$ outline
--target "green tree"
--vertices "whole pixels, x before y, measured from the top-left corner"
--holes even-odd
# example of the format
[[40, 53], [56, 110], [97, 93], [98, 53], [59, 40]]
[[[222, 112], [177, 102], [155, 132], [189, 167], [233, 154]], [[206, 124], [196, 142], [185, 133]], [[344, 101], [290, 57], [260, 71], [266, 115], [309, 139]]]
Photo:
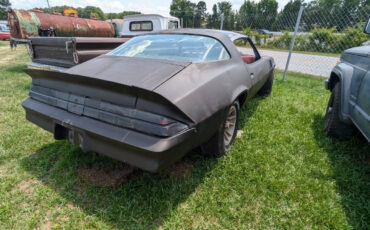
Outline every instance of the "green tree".
[[79, 11], [80, 18], [81, 17], [86, 18], [91, 18], [93, 16], [100, 20], [104, 20], [105, 19], [104, 12], [98, 7], [90, 6], [86, 6], [81, 13], [81, 16]]
[[235, 16], [233, 11], [232, 10], [232, 4], [228, 1], [221, 1], [223, 2], [218, 2], [217, 4], [219, 12], [219, 15], [223, 14], [224, 16], [224, 22], [223, 29], [228, 30], [233, 30], [234, 28], [234, 22]]
[[135, 11], [123, 11], [119, 13], [105, 13], [105, 18], [108, 19], [124, 19], [122, 18], [129, 15], [140, 14], [141, 14], [141, 12]]
[[267, 29], [271, 29], [275, 22], [277, 17], [277, 14], [278, 4], [276, 0], [261, 0], [261, 1], [257, 3], [256, 16], [256, 23], [257, 27]]
[[63, 14], [63, 10], [66, 8], [73, 8], [75, 7], [64, 5], [62, 6], [54, 6], [50, 8], [37, 8], [39, 9], [46, 13], [49, 13], [58, 12], [62, 14]]
[[206, 3], [203, 1], [199, 1], [197, 5], [196, 4], [195, 13], [194, 26], [198, 28], [200, 27], [202, 23], [205, 19], [207, 15], [206, 11], [207, 11]]
[[251, 28], [255, 28], [256, 15], [257, 9], [257, 4], [252, 1], [248, 0], [243, 3], [240, 8], [238, 18], [239, 18], [238, 23], [239, 24], [241, 28], [246, 28], [250, 27]]
[[10, 5], [12, 4], [8, 1], [10, 0], [0, 0], [0, 20], [6, 20], [7, 18], [7, 11], [8, 7], [12, 6]]
[[284, 7], [282, 11], [278, 14], [278, 18], [275, 24], [273, 29], [276, 30], [293, 30], [296, 21], [294, 20], [297, 18], [300, 7], [304, 4], [303, 0], [290, 0]]
[[187, 0], [173, 0], [170, 6], [170, 15], [177, 17], [183, 20], [183, 27], [191, 27], [195, 26], [194, 23], [195, 16], [195, 12], [196, 4]]
[[218, 13], [218, 9], [216, 4], [214, 4], [212, 8], [212, 14], [208, 15], [208, 19], [207, 20], [208, 22], [207, 27], [210, 28], [219, 28], [220, 26], [220, 18]]

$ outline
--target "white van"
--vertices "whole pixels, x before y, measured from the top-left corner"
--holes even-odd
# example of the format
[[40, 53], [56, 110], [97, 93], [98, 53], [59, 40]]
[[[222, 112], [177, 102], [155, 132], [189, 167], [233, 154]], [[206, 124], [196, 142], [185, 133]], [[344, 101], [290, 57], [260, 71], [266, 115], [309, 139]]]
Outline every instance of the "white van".
[[122, 30], [120, 34], [121, 37], [131, 37], [145, 33], [158, 31], [163, 30], [180, 28], [180, 20], [175, 17], [166, 17], [156, 14], [139, 14], [133, 15], [125, 16], [123, 21]]

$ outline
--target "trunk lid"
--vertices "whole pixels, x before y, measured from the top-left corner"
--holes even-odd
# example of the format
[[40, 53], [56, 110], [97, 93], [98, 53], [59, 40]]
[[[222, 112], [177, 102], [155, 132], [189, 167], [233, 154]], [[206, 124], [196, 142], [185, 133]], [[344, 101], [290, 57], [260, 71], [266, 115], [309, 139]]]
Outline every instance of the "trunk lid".
[[191, 64], [187, 62], [178, 62], [166, 60], [141, 58], [127, 57], [104, 55], [73, 67], [65, 72], [69, 74], [78, 75], [115, 83], [128, 86], [131, 86], [147, 90], [152, 91], [175, 75], [189, 65]]

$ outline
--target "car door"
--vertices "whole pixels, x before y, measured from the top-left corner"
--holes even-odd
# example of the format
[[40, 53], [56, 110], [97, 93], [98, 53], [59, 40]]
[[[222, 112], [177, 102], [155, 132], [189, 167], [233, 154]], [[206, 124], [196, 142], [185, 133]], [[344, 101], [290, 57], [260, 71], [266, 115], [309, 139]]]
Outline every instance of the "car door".
[[244, 37], [234, 41], [234, 43], [237, 47], [240, 52], [241, 52], [242, 58], [245, 63], [245, 68], [247, 69], [246, 73], [250, 76], [253, 85], [251, 90], [252, 94], [258, 91], [262, 86], [268, 77], [271, 69], [271, 65], [269, 61], [261, 57], [258, 51], [251, 40], [248, 38]]
[[[363, 134], [370, 140], [370, 70], [369, 68], [367, 72], [365, 75], [362, 80], [360, 85], [356, 103], [352, 105], [352, 117], [355, 123]], [[368, 59], [370, 63], [370, 56]]]

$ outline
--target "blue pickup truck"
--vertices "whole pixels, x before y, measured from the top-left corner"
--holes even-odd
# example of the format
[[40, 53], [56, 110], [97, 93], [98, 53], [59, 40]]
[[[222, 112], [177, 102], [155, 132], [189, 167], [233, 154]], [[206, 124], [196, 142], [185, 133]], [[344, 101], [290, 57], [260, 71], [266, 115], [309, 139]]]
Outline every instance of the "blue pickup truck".
[[[370, 143], [370, 46], [363, 46], [361, 47], [356, 47], [345, 50], [341, 56], [339, 64], [334, 67], [329, 78], [325, 83], [326, 89], [330, 90], [331, 94], [327, 108], [324, 123], [324, 128], [327, 135], [333, 137], [341, 139], [347, 139], [351, 137], [356, 127]], [[370, 18], [364, 29], [365, 33], [370, 34]]]

